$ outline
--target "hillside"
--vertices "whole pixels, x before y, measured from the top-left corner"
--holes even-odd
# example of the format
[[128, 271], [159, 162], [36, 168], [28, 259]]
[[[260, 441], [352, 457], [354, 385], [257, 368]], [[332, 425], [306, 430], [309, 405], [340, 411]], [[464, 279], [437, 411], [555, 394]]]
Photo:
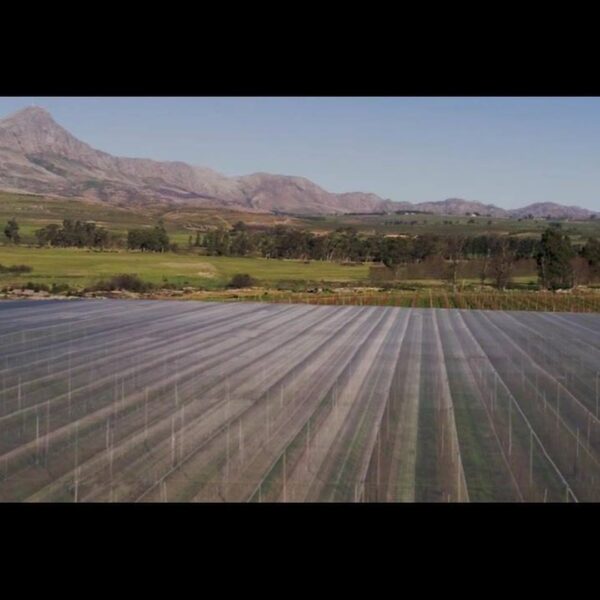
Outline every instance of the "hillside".
[[54, 121], [49, 113], [42, 108], [28, 107], [0, 121], [0, 189], [66, 197], [80, 197], [97, 199], [117, 204], [133, 204], [155, 201], [219, 207], [250, 211], [274, 211], [304, 213], [327, 213], [380, 210], [387, 203], [376, 195], [358, 193], [337, 195], [328, 192], [304, 178], [259, 173], [236, 178], [227, 177], [209, 168], [193, 166], [180, 162], [162, 162], [146, 159], [116, 157], [95, 149], [76, 138]]
[[508, 211], [491, 204], [455, 199], [417, 204], [385, 200], [372, 193], [354, 192], [336, 194], [327, 191], [306, 178], [265, 173], [256, 173], [239, 177], [228, 177], [206, 167], [194, 166], [181, 162], [162, 162], [149, 159], [117, 157], [93, 148], [72, 135], [55, 121], [47, 111], [38, 107], [27, 107], [0, 121], [0, 190], [47, 195], [56, 197], [92, 199], [127, 208], [158, 204], [184, 204], [189, 206], [227, 209], [235, 211], [307, 215], [382, 212], [391, 213], [398, 210], [419, 210], [437, 214], [458, 215], [477, 214], [494, 217], [525, 216], [577, 219], [587, 219], [593, 213], [585, 209], [545, 203]]

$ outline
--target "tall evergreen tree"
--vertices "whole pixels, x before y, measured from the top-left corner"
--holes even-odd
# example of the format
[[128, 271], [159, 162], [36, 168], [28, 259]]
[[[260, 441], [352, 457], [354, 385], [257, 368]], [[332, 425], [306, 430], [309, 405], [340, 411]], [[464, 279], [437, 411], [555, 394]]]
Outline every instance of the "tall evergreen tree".
[[4, 229], [4, 233], [8, 240], [13, 243], [17, 244], [20, 242], [19, 225], [14, 217], [8, 221]]
[[571, 261], [575, 254], [569, 236], [562, 233], [559, 227], [549, 227], [542, 235], [536, 258], [538, 273], [541, 285], [545, 288], [554, 290], [564, 288], [571, 288], [573, 285], [573, 271]]

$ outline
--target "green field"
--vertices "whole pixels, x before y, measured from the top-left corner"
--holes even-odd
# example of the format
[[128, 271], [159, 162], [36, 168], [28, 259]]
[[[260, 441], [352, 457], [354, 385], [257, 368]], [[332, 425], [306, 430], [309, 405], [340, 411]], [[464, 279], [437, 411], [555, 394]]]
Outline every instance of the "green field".
[[49, 284], [54, 283], [66, 283], [73, 287], [82, 288], [118, 273], [135, 273], [146, 281], [157, 284], [170, 283], [180, 286], [187, 285], [209, 289], [217, 289], [228, 283], [234, 274], [247, 273], [266, 286], [273, 286], [281, 282], [355, 282], [368, 280], [368, 265], [343, 266], [337, 263], [313, 261], [308, 264], [297, 260], [274, 260], [259, 258], [218, 257], [171, 253], [159, 254], [121, 251], [116, 252], [66, 248], [36, 248], [0, 246], [0, 264], [7, 265], [27, 264], [33, 268], [33, 272], [20, 275], [0, 274], [0, 287], [15, 286], [28, 282]]
[[[2, 228], [7, 221], [14, 217], [18, 221], [22, 243], [36, 243], [34, 231], [51, 223], [61, 224], [64, 219], [92, 221], [124, 239], [129, 229], [155, 225], [162, 218], [172, 241], [183, 247], [187, 246], [189, 235], [194, 236], [196, 231], [219, 226], [228, 227], [241, 220], [251, 225], [268, 225], [283, 224], [303, 226], [306, 224], [297, 219], [266, 214], [246, 213], [208, 208], [193, 208], [183, 205], [170, 205], [151, 203], [143, 206], [131, 205], [124, 207], [110, 205], [99, 201], [76, 199], [64, 199], [0, 192], [0, 224]], [[0, 238], [4, 238], [1, 230]]]
[[[549, 221], [542, 219], [523, 220], [480, 217], [435, 215], [431, 214], [407, 215], [360, 215], [326, 216], [300, 219], [302, 226], [315, 231], [330, 231], [340, 227], [352, 226], [362, 233], [399, 234], [416, 235], [425, 233], [443, 235], [466, 235], [503, 234], [538, 237], [548, 227]], [[595, 220], [562, 222], [563, 232], [571, 237], [573, 242], [584, 241], [590, 236], [595, 237], [600, 236], [600, 219]]]
[[[0, 230], [0, 264], [7, 266], [25, 264], [33, 267], [33, 272], [19, 275], [6, 273], [0, 275], [0, 288], [21, 286], [30, 282], [34, 284], [66, 284], [76, 289], [82, 289], [119, 273], [134, 273], [146, 281], [158, 285], [187, 286], [213, 290], [223, 288], [236, 273], [248, 273], [263, 287], [287, 287], [301, 289], [317, 286], [333, 287], [337, 284], [369, 285], [369, 265], [348, 266], [330, 262], [228, 257], [204, 256], [195, 248], [188, 248], [188, 238], [195, 238], [195, 233], [219, 226], [230, 226], [241, 219], [250, 226], [270, 226], [281, 224], [308, 229], [316, 233], [325, 233], [340, 227], [352, 226], [363, 233], [409, 234], [432, 233], [441, 235], [462, 234], [507, 233], [518, 236], [539, 236], [549, 223], [544, 220], [530, 220], [490, 219], [486, 217], [454, 217], [434, 215], [355, 215], [306, 217], [249, 213], [176, 205], [155, 204], [121, 207], [91, 200], [46, 198], [39, 196], [0, 192], [0, 227], [14, 216], [20, 227], [22, 246], [7, 245]], [[92, 221], [107, 229], [124, 241], [129, 229], [153, 226], [162, 218], [172, 242], [179, 244], [180, 253], [152, 254], [115, 250], [103, 252], [83, 249], [41, 248], [35, 246], [35, 230], [51, 223], [61, 224], [64, 219]], [[562, 227], [575, 243], [584, 241], [591, 236], [600, 236], [600, 220], [580, 222], [563, 222]], [[525, 288], [536, 284], [537, 276], [534, 268], [514, 273], [513, 282]], [[443, 280], [413, 279], [407, 278], [401, 283], [419, 288], [444, 286]], [[479, 283], [475, 279], [466, 279], [460, 282], [461, 287]]]
[[[600, 311], [600, 295], [591, 290], [585, 294], [556, 294], [525, 291], [530, 277], [519, 277], [522, 289], [506, 293], [479, 288], [477, 280], [460, 280], [455, 294], [441, 280], [401, 281], [402, 289], [379, 291], [369, 285], [369, 264], [350, 266], [329, 262], [225, 257], [217, 257], [167, 252], [163, 254], [120, 251], [97, 251], [69, 248], [29, 248], [22, 246], [0, 246], [0, 264], [7, 266], [26, 264], [33, 268], [33, 272], [21, 274], [0, 273], [0, 288], [18, 288], [33, 284], [67, 284], [74, 290], [82, 290], [119, 273], [134, 273], [160, 288], [170, 285], [180, 288], [188, 286], [200, 291], [186, 293], [189, 299], [221, 301], [246, 300], [326, 304], [344, 304], [422, 307], [499, 309], [510, 310], [534, 310]], [[247, 273], [256, 279], [261, 288], [241, 291], [223, 289], [236, 273]], [[316, 286], [323, 289], [318, 293], [305, 293]]]
[[60, 224], [64, 219], [81, 220], [92, 220], [114, 232], [121, 232], [125, 234], [128, 228], [139, 227], [145, 225], [149, 225], [154, 222], [154, 210], [144, 213], [111, 206], [98, 202], [94, 202], [77, 199], [54, 199], [31, 195], [21, 195], [5, 193], [0, 193], [0, 224], [2, 225], [13, 216], [19, 224], [22, 240], [26, 243], [35, 241], [34, 231], [50, 223]]
[[[46, 198], [39, 196], [0, 192], [0, 226], [14, 216], [18, 221], [23, 242], [35, 243], [34, 230], [50, 223], [60, 224], [64, 219], [95, 221], [99, 225], [124, 238], [128, 229], [154, 225], [162, 217], [171, 239], [182, 247], [187, 246], [189, 236], [194, 235], [196, 230], [221, 226], [228, 227], [241, 220], [250, 225], [267, 225], [284, 224], [323, 233], [329, 232], [341, 227], [353, 227], [363, 234], [403, 234], [414, 235], [428, 233], [443, 235], [457, 234], [476, 235], [491, 233], [538, 237], [549, 224], [545, 219], [524, 220], [460, 216], [448, 216], [428, 214], [410, 215], [349, 215], [302, 217], [251, 213], [181, 205], [149, 204], [142, 206], [131, 205], [120, 207], [92, 200]], [[574, 242], [583, 241], [592, 236], [600, 236], [600, 219], [595, 220], [562, 222], [563, 230]]]

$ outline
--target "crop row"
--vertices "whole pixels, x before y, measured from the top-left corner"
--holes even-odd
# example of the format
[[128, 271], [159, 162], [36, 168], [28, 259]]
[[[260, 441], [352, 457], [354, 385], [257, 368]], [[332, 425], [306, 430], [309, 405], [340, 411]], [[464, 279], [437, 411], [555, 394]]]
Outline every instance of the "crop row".
[[504, 292], [492, 291], [479, 292], [473, 291], [461, 291], [453, 292], [442, 289], [419, 289], [421, 290], [373, 291], [348, 291], [336, 293], [286, 293], [286, 292], [238, 295], [229, 293], [224, 295], [215, 293], [213, 300], [240, 301], [254, 300], [258, 302], [303, 303], [318, 305], [391, 306], [409, 308], [452, 308], [482, 310], [503, 310], [600, 313], [600, 294], [594, 292], [588, 293], [564, 293], [538, 292], [517, 290]]
[[214, 303], [99, 300], [95, 301], [0, 303], [0, 501], [242, 501], [335, 502], [600, 501], [600, 317], [589, 314], [266, 303]]

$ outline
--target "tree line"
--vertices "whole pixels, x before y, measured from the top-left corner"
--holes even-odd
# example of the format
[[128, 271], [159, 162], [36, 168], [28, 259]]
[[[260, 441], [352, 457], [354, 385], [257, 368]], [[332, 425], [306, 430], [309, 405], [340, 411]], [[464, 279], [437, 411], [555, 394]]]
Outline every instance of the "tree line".
[[[199, 232], [193, 245], [191, 236], [188, 244], [204, 248], [208, 255], [231, 256], [261, 256], [265, 258], [282, 258], [306, 260], [322, 260], [356, 262], [381, 262], [389, 266], [405, 263], [422, 261], [431, 256], [443, 255], [449, 259], [455, 256], [461, 260], [487, 256], [497, 248], [499, 235], [461, 236], [447, 236], [425, 233], [414, 236], [403, 235], [393, 236], [378, 234], [363, 235], [351, 227], [343, 227], [324, 235], [318, 235], [308, 231], [279, 225], [272, 228], [252, 231], [240, 221], [230, 230], [221, 227], [200, 236]], [[534, 258], [539, 246], [539, 239], [506, 237], [507, 248], [518, 258]]]
[[35, 236], [39, 246], [69, 247], [88, 248], [98, 248], [102, 249], [108, 247], [111, 241], [111, 237], [108, 230], [98, 226], [94, 223], [77, 220], [65, 219], [61, 225], [55, 224], [50, 224], [35, 231]]
[[177, 250], [176, 245], [171, 244], [170, 239], [164, 226], [162, 219], [154, 228], [142, 228], [129, 230], [127, 237], [127, 245], [128, 249], [137, 250], [144, 252], [164, 252], [170, 250]]
[[[548, 227], [539, 239], [493, 234], [483, 235], [441, 235], [425, 233], [413, 236], [402, 235], [362, 234], [352, 227], [343, 227], [323, 235], [282, 225], [253, 231], [240, 221], [230, 229], [220, 228], [204, 233], [196, 232], [195, 243], [190, 235], [189, 246], [201, 247], [207, 255], [230, 256], [260, 256], [265, 258], [380, 263], [396, 273], [404, 266], [434, 260], [443, 263], [443, 273], [438, 274], [455, 287], [465, 262], [477, 259], [478, 276], [483, 284], [490, 277], [498, 289], [504, 289], [510, 280], [516, 263], [521, 259], [535, 259], [540, 283], [546, 289], [570, 288], [590, 278], [600, 278], [600, 240], [591, 238], [586, 244], [575, 247], [558, 224]], [[39, 246], [103, 248], [122, 243], [105, 229], [93, 222], [65, 219], [61, 225], [51, 224], [36, 230], [35, 235]], [[153, 228], [138, 228], [127, 231], [127, 249], [145, 252], [163, 252], [177, 249], [177, 245], [171, 243], [162, 220]], [[19, 225], [13, 217], [3, 229], [9, 243], [20, 244]]]
[[443, 262], [442, 277], [455, 287], [461, 274], [461, 268], [467, 261], [478, 259], [478, 276], [482, 284], [490, 277], [498, 289], [506, 289], [518, 260], [535, 259], [541, 286], [547, 289], [569, 288], [584, 282], [585, 278], [600, 278], [600, 241], [592, 238], [584, 245], [574, 246], [570, 238], [556, 224], [548, 228], [539, 239], [493, 234], [472, 236], [466, 235], [440, 235], [424, 233], [416, 236], [375, 234], [362, 236], [354, 228], [344, 227], [323, 235], [280, 225], [266, 230], [252, 231], [241, 221], [230, 230], [220, 228], [197, 236], [193, 245], [203, 247], [207, 255], [234, 256], [260, 256], [267, 258], [381, 263], [396, 273], [404, 266], [435, 259]]
[[[122, 245], [121, 239], [113, 235], [106, 229], [93, 222], [77, 220], [64, 219], [62, 225], [50, 224], [35, 231], [34, 233], [38, 246], [90, 248], [102, 249]], [[177, 250], [176, 245], [172, 244], [162, 221], [160, 221], [155, 227], [134, 229], [128, 231], [126, 243], [128, 249], [155, 252], [162, 252], [170, 250]], [[19, 232], [19, 226], [15, 218], [11, 218], [4, 229], [5, 236], [10, 243], [19, 244], [21, 240]]]

